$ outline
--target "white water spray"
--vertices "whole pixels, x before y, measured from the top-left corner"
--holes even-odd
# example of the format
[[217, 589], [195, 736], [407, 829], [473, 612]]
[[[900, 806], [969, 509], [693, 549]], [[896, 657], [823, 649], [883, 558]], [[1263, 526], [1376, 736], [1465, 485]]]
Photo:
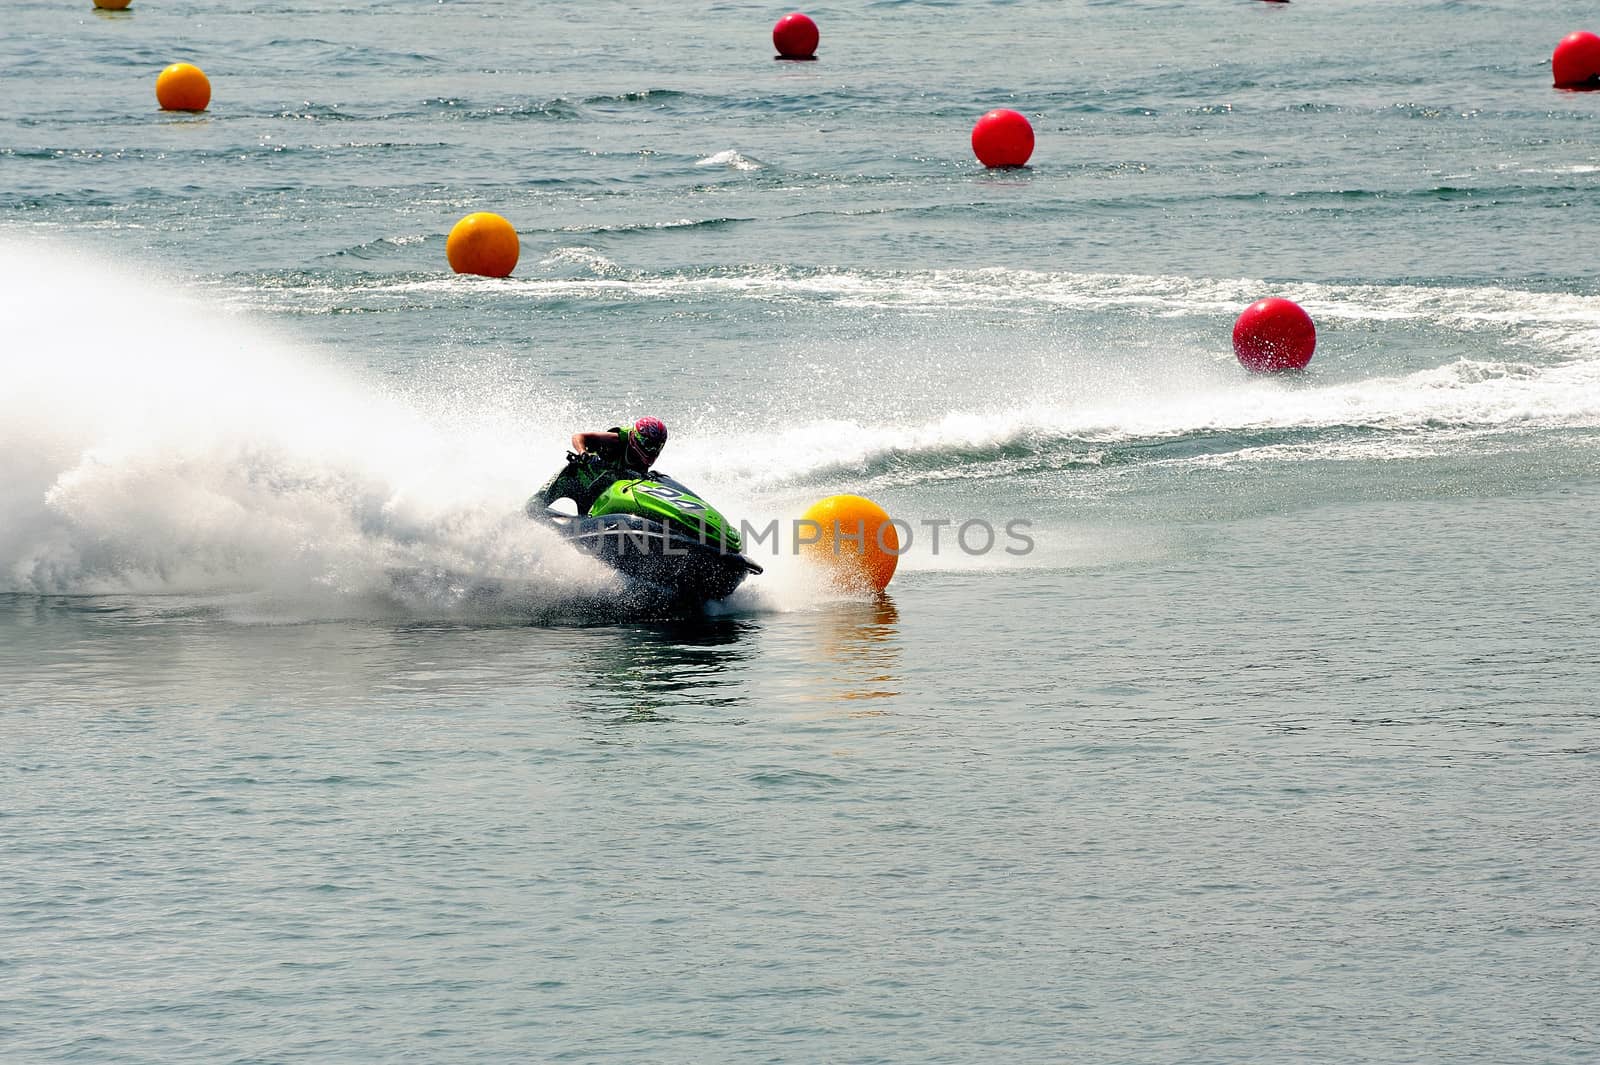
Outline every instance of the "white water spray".
[[169, 294], [157, 280], [111, 269], [84, 256], [0, 244], [0, 573], [0, 592], [55, 594], [244, 591], [346, 612], [365, 601], [400, 601], [404, 609], [449, 613], [481, 589], [508, 581], [538, 605], [604, 593], [610, 577], [521, 516], [519, 505], [530, 489], [530, 458], [547, 450], [543, 425], [467, 410], [429, 411], [298, 348], [258, 325]]

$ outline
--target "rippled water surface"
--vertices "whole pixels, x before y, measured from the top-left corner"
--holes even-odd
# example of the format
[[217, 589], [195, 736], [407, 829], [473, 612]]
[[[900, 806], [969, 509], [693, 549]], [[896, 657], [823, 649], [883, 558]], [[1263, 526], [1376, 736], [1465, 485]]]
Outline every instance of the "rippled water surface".
[[[245, 5], [10, 0], [0, 76], [0, 1061], [63, 1062], [1592, 1062], [1600, 1052], [1592, 989], [1600, 976], [1595, 522], [1600, 519], [1600, 96], [1549, 88], [1550, 49], [1595, 15], [1577, 2], [898, 2], [819, 8], [820, 60], [774, 63], [762, 5], [281, 0]], [[787, 522], [824, 494], [865, 493], [914, 526], [915, 539], [883, 599], [832, 593], [780, 543], [733, 599], [692, 617], [640, 617], [608, 576], [520, 515], [573, 433], [647, 413], [673, 427], [663, 466], [753, 525]], [[1227, 343], [1238, 311], [1266, 294], [1295, 298], [1317, 319], [1317, 357], [1296, 377], [1249, 377]], [[454, 276], [443, 257], [449, 227], [473, 210], [503, 213], [521, 233], [520, 266], [504, 281]], [[986, 172], [970, 156], [971, 123], [997, 105], [1025, 111], [1038, 137], [1028, 169]], [[214, 102], [198, 117], [156, 110], [154, 75], [179, 59], [208, 71]], [[968, 553], [951, 537], [963, 522], [1022, 523], [1031, 551]]]

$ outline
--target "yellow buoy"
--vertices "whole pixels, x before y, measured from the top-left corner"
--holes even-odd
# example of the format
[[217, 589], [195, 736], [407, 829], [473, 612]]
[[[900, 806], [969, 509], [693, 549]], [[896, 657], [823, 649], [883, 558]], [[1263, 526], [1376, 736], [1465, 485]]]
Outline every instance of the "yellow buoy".
[[99, 9], [119, 11], [128, 8], [132, 0], [94, 0], [94, 6]]
[[517, 264], [520, 252], [518, 236], [513, 226], [502, 216], [488, 212], [477, 212], [462, 218], [452, 229], [447, 240], [446, 255], [454, 272], [492, 277], [505, 277], [510, 275]]
[[883, 590], [894, 576], [900, 551], [899, 531], [881, 506], [861, 496], [845, 494], [828, 497], [815, 503], [803, 515], [798, 537], [802, 551], [807, 557], [831, 570], [836, 583], [845, 588]]
[[207, 109], [211, 95], [211, 86], [205, 74], [196, 66], [186, 63], [175, 63], [164, 69], [158, 77], [156, 84], [156, 96], [162, 109], [172, 111], [200, 112]]

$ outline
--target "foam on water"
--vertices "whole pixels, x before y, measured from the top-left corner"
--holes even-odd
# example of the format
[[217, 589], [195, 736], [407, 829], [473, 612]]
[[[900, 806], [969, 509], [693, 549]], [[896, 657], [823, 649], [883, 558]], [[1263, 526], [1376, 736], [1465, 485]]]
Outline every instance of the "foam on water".
[[[998, 308], [1015, 315], [1055, 315], [1064, 311], [1123, 312], [1165, 318], [1236, 315], [1242, 307], [1269, 291], [1300, 302], [1319, 322], [1417, 322], [1453, 331], [1515, 331], [1567, 356], [1585, 355], [1600, 345], [1600, 295], [1524, 290], [1494, 286], [1366, 285], [1304, 282], [1274, 285], [1260, 279], [1100, 274], [991, 268], [972, 270], [887, 271], [765, 266], [659, 273], [625, 270], [590, 247], [563, 247], [551, 251], [540, 266], [550, 272], [507, 279], [505, 289], [535, 300], [692, 300], [813, 301], [846, 308], [951, 313]], [[332, 285], [309, 279], [292, 287], [302, 313], [306, 295], [325, 297], [312, 304], [330, 312], [368, 297], [468, 291], [460, 277], [365, 278], [354, 285]], [[697, 223], [682, 219], [653, 225], [676, 228]], [[591, 276], [568, 276], [573, 265], [591, 270]], [[238, 294], [254, 301], [261, 294], [248, 288]]]

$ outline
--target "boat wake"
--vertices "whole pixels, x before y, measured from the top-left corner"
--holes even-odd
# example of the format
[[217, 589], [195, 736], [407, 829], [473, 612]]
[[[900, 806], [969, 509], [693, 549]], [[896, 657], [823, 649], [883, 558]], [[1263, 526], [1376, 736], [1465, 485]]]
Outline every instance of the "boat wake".
[[[66, 254], [0, 243], [0, 326], [8, 338], [0, 362], [0, 594], [232, 593], [292, 616], [546, 617], [628, 610], [614, 574], [523, 515], [522, 504], [582, 413], [516, 365], [491, 380], [380, 380], [289, 340], [245, 315], [173, 295], [157, 281]], [[675, 439], [669, 471], [710, 488], [734, 515], [765, 523], [832, 491], [880, 491], [939, 510], [941, 485], [1096, 470], [1428, 456], [1463, 448], [1512, 450], [1544, 435], [1600, 433], [1600, 361], [1588, 356], [1600, 325], [1597, 300], [1576, 295], [1400, 288], [1366, 293], [1360, 314], [1420, 317], [1430, 329], [1504, 330], [1514, 341], [1499, 359], [1480, 347], [1427, 365], [1252, 379], [1226, 359], [1130, 359], [1114, 344], [1004, 367], [985, 401], [939, 389], [938, 374], [980, 373], [959, 360], [922, 370], [928, 394], [881, 416], [847, 378], [816, 375], [833, 398], [811, 404], [800, 391], [771, 397], [773, 417], [747, 424], [707, 411]], [[977, 273], [925, 276], [927, 300], [982, 299], [1142, 301], [1176, 285], [1190, 302], [1242, 300], [1229, 282], [1081, 284], [1065, 276]], [[782, 558], [761, 557], [768, 593], [740, 590], [738, 602], [781, 607], [818, 595]], [[833, 301], [887, 296], [892, 286], [820, 272], [800, 280]], [[94, 315], [82, 314], [81, 277], [97, 277]], [[1336, 294], [1327, 286], [1299, 296], [1310, 304]], [[772, 295], [742, 279], [749, 299]]]

